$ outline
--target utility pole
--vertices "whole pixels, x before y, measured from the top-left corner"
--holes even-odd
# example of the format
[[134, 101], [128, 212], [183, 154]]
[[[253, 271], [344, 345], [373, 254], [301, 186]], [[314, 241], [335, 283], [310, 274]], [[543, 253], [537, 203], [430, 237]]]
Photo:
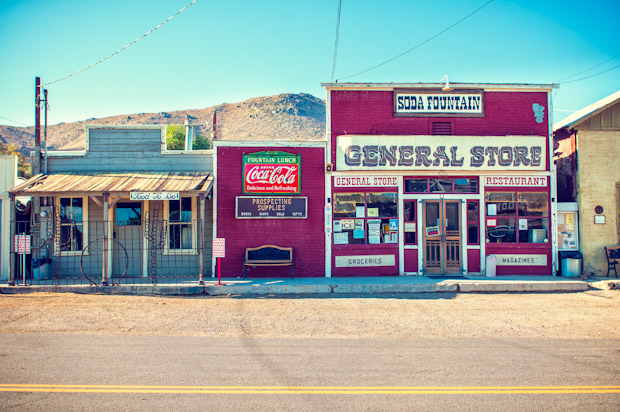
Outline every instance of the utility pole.
[[35, 80], [35, 148], [34, 152], [35, 152], [32, 168], [32, 172], [33, 176], [37, 174], [41, 173], [41, 121], [40, 117], [41, 99], [41, 86], [40, 77], [36, 77]]

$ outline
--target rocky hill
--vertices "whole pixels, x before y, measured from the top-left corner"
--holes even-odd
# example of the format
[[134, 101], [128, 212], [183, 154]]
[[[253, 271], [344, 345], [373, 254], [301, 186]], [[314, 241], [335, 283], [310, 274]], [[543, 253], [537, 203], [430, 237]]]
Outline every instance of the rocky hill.
[[[325, 135], [325, 102], [311, 95], [303, 94], [283, 94], [249, 99], [242, 102], [230, 104], [226, 103], [217, 106], [201, 109], [182, 110], [169, 112], [132, 114], [90, 119], [72, 123], [62, 123], [48, 126], [48, 149], [53, 150], [80, 149], [84, 147], [84, 128], [85, 124], [100, 125], [167, 124], [184, 124], [187, 115], [191, 116], [191, 123], [199, 124], [195, 131], [208, 137], [210, 133], [210, 125], [213, 112], [217, 112], [218, 139], [235, 140], [322, 140]], [[0, 125], [0, 142], [14, 144], [23, 153], [27, 155], [34, 145], [34, 127], [16, 127]]]

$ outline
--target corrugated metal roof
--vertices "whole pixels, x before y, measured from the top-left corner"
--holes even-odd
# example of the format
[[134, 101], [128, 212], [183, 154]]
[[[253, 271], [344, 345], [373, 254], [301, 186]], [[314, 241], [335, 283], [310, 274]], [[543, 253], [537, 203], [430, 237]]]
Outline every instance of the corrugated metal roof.
[[211, 190], [213, 177], [207, 173], [169, 172], [137, 172], [91, 173], [58, 173], [46, 175], [37, 175], [10, 190], [10, 193], [18, 195], [41, 196], [52, 196], [68, 194], [100, 195], [104, 193], [117, 194], [125, 194], [136, 191], [145, 192], [195, 192]]

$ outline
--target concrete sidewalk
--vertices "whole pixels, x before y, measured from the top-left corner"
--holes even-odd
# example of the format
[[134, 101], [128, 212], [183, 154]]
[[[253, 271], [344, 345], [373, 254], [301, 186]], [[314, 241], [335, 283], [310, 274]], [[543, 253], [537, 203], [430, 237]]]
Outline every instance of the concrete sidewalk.
[[223, 279], [221, 285], [211, 278], [202, 286], [196, 282], [180, 284], [142, 285], [92, 286], [62, 286], [54, 285], [16, 286], [0, 285], [0, 294], [12, 294], [42, 292], [91, 293], [112, 294], [157, 295], [193, 295], [202, 294], [218, 296], [225, 295], [276, 295], [299, 294], [365, 294], [388, 293], [474, 293], [535, 292], [539, 293], [558, 292], [580, 292], [590, 289], [590, 283], [607, 279], [615, 285], [620, 283], [608, 278], [596, 278], [586, 281], [579, 278], [532, 276], [505, 276], [493, 277], [471, 276], [459, 278], [435, 278], [423, 276], [399, 276], [395, 277], [358, 277], [275, 279]]

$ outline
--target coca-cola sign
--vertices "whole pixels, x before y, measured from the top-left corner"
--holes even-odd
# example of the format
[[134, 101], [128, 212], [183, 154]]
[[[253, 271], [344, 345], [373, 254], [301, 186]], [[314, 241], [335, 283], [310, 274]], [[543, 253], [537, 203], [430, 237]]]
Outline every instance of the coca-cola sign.
[[300, 194], [300, 155], [291, 154], [282, 152], [259, 152], [250, 154], [244, 155], [243, 160], [244, 178], [243, 189], [243, 193], [248, 194]]

